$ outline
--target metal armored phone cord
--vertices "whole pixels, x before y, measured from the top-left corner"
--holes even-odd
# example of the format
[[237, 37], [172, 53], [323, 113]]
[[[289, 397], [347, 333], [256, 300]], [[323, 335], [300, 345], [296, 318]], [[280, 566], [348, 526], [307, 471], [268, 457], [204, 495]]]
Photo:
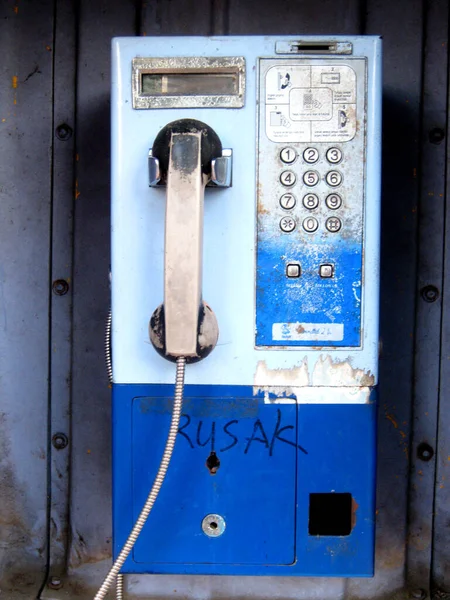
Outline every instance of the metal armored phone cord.
[[[128, 557], [144, 526], [158, 496], [165, 478], [173, 452], [176, 440], [182, 410], [186, 357], [178, 357], [176, 361], [176, 373], [174, 399], [171, 422], [165, 447], [157, 474], [150, 492], [138, 518], [127, 540], [96, 595], [93, 600], [104, 600], [109, 589], [115, 578], [118, 578], [117, 582], [116, 597], [119, 600], [123, 599], [123, 575], [119, 575], [120, 570]], [[110, 341], [111, 337], [111, 311], [108, 317], [105, 343], [108, 368], [108, 375], [112, 377]]]

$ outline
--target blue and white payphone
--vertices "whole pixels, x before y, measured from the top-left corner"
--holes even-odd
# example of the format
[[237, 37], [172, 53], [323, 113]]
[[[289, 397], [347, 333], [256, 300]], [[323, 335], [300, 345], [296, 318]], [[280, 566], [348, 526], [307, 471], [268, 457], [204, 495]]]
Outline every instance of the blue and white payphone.
[[[112, 296], [114, 556], [118, 556], [138, 518], [141, 531], [126, 547], [123, 573], [348, 576], [372, 576], [374, 557], [376, 414], [378, 339], [381, 73], [381, 40], [377, 37], [273, 37], [185, 38], [125, 38], [113, 40], [112, 95]], [[157, 473], [162, 482], [172, 448], [162, 458], [171, 422], [171, 443], [176, 442], [167, 475], [150, 514], [140, 515]]]

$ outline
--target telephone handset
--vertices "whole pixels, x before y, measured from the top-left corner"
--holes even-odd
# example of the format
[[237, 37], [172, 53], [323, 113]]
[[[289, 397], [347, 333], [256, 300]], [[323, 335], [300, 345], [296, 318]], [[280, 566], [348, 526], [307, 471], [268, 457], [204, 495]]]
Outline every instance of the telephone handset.
[[222, 146], [219, 138], [212, 128], [198, 120], [182, 119], [165, 125], [155, 139], [152, 150], [153, 161], [158, 161], [160, 180], [167, 185], [166, 203], [164, 265], [164, 303], [155, 310], [150, 320], [149, 329], [150, 338], [156, 350], [168, 360], [175, 361], [179, 357], [185, 357], [187, 362], [195, 362], [205, 357], [213, 350], [218, 338], [218, 323], [212, 310], [202, 299], [202, 257], [203, 235], [203, 211], [205, 186], [211, 178], [213, 161], [222, 155]]

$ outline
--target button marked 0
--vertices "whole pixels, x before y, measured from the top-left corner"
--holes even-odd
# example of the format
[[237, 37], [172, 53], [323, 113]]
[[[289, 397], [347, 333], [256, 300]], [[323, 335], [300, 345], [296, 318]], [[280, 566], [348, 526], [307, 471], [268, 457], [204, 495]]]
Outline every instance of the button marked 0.
[[303, 228], [306, 232], [311, 233], [316, 231], [319, 225], [317, 219], [313, 217], [307, 217], [303, 222]]

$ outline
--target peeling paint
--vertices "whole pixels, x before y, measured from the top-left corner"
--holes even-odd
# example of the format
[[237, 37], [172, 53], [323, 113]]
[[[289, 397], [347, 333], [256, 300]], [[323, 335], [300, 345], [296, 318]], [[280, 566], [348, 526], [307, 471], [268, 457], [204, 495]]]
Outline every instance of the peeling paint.
[[375, 379], [371, 372], [353, 368], [349, 362], [333, 360], [329, 355], [321, 355], [313, 367], [309, 368], [307, 356], [303, 359], [301, 363], [291, 368], [281, 369], [270, 369], [264, 360], [258, 361], [254, 379], [254, 394], [264, 394], [265, 402], [276, 403], [363, 403], [370, 402], [371, 387], [375, 385]]
[[264, 360], [258, 361], [254, 379], [254, 385], [259, 387], [268, 386], [298, 387], [307, 386], [348, 386], [369, 387], [375, 385], [375, 377], [371, 372], [353, 367], [348, 360], [335, 360], [329, 355], [320, 355], [312, 368], [308, 364], [308, 358], [305, 356], [301, 363], [290, 368], [282, 369], [270, 369]]

